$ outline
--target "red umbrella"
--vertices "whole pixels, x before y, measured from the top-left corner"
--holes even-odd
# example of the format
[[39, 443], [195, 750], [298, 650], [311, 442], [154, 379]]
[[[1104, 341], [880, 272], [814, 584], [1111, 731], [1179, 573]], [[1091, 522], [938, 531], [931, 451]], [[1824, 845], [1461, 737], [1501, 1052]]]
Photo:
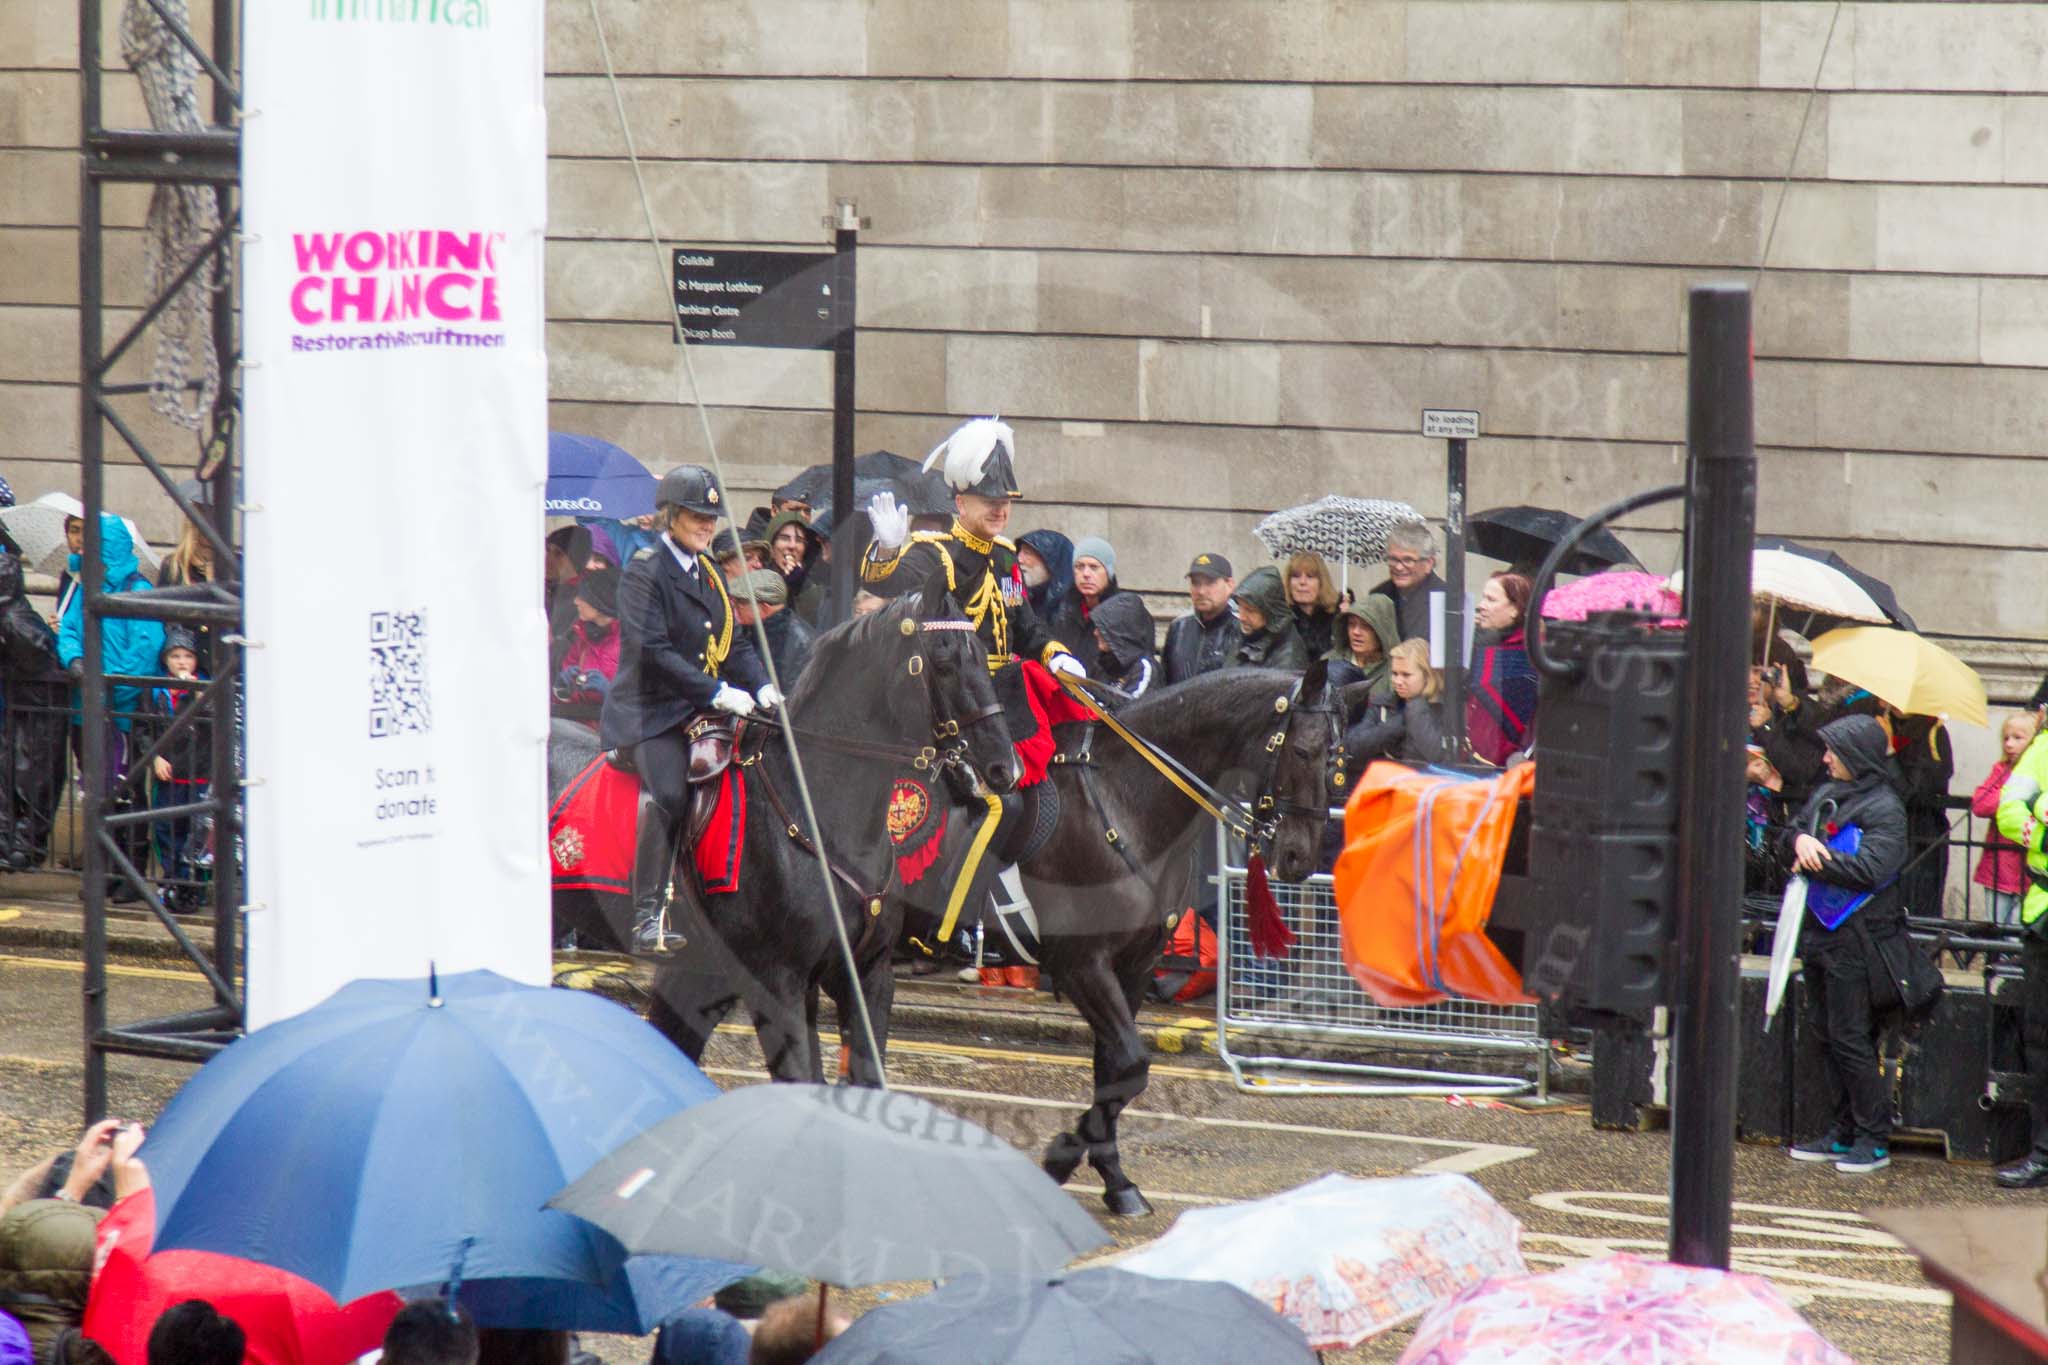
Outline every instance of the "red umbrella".
[[83, 1324], [84, 1334], [106, 1348], [119, 1365], [146, 1365], [148, 1336], [159, 1315], [179, 1302], [203, 1298], [244, 1330], [248, 1365], [344, 1365], [378, 1346], [403, 1302], [394, 1293], [371, 1294], [340, 1308], [327, 1293], [302, 1278], [266, 1265], [208, 1252], [174, 1250], [152, 1255], [155, 1215], [153, 1193], [145, 1189], [122, 1200], [99, 1226], [96, 1269]]

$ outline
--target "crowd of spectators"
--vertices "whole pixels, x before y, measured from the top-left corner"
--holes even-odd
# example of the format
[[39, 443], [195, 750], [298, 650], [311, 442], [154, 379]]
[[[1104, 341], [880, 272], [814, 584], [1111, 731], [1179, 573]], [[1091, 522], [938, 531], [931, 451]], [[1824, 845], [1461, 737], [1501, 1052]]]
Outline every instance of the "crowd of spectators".
[[[1850, 715], [1869, 717], [1878, 727], [1886, 748], [1884, 776], [1902, 803], [1907, 857], [1898, 877], [1901, 902], [1912, 915], [1938, 917], [1944, 914], [1953, 812], [1948, 798], [1955, 773], [1954, 750], [1946, 727], [1939, 717], [1908, 715], [1864, 690], [1837, 679], [1813, 689], [1794, 649], [1775, 633], [1766, 641], [1767, 619], [1759, 612], [1752, 657], [1770, 660], [1751, 668], [1749, 699], [1750, 740], [1747, 755], [1749, 845], [1748, 890], [1770, 896], [1781, 890], [1788, 870], [1769, 855], [1772, 830], [1787, 827], [1814, 792], [1829, 781], [1822, 732], [1830, 722]], [[1998, 836], [1991, 830], [1977, 885], [2010, 887], [2011, 877], [1999, 880]], [[2008, 765], [2033, 733], [2034, 718], [2019, 714], [2006, 722]], [[1995, 806], [1995, 790], [1980, 790], [1978, 805]], [[1992, 902], [1994, 913], [2002, 903], [2009, 914], [2016, 902]]]
[[[14, 544], [0, 534], [0, 689], [4, 689], [6, 722], [0, 752], [6, 792], [0, 798], [0, 867], [20, 871], [46, 865], [64, 793], [85, 752], [77, 683], [86, 668], [81, 559], [85, 540], [83, 520], [69, 516], [63, 525], [69, 554], [46, 615], [28, 597], [28, 570]], [[107, 674], [163, 678], [167, 685], [116, 684], [109, 689], [103, 759], [112, 812], [189, 806], [209, 795], [212, 778], [212, 726], [196, 716], [138, 772], [142, 759], [198, 701], [212, 675], [213, 630], [132, 618], [107, 618], [101, 622], [101, 663]], [[105, 892], [114, 903], [134, 903], [147, 881], [174, 914], [203, 905], [213, 857], [210, 822], [185, 814], [116, 828], [115, 846], [138, 875], [111, 868]], [[101, 558], [108, 592], [202, 585], [212, 577], [212, 543], [189, 523], [154, 575], [143, 572], [141, 551], [124, 519], [110, 513], [101, 515]]]
[[[10, 1365], [258, 1365], [298, 1365], [311, 1356], [298, 1331], [310, 1324], [256, 1288], [289, 1278], [272, 1271], [252, 1280], [247, 1264], [218, 1256], [148, 1257], [156, 1219], [140, 1126], [110, 1118], [87, 1128], [75, 1151], [53, 1155], [20, 1174], [0, 1194], [0, 1360]], [[655, 1338], [648, 1365], [798, 1365], [851, 1323], [836, 1307], [821, 1314], [816, 1287], [799, 1276], [760, 1271], [667, 1318]], [[382, 1327], [382, 1365], [599, 1365], [569, 1331], [477, 1328], [462, 1309], [440, 1299], [381, 1294], [349, 1306]], [[146, 1292], [138, 1292], [137, 1264], [147, 1262]], [[302, 1313], [318, 1295], [299, 1294], [293, 1300]]]
[[[1143, 597], [1119, 584], [1115, 545], [1099, 534], [1072, 539], [1054, 528], [1034, 529], [1015, 538], [1025, 594], [1037, 617], [1086, 664], [1091, 675], [1132, 697], [1224, 667], [1260, 667], [1302, 672], [1314, 659], [1328, 660], [1334, 681], [1354, 698], [1346, 718], [1352, 771], [1376, 756], [1431, 763], [1445, 758], [1440, 676], [1428, 665], [1431, 594], [1445, 592], [1434, 535], [1425, 523], [1396, 526], [1390, 536], [1385, 580], [1361, 597], [1344, 590], [1321, 555], [1301, 551], [1239, 577], [1227, 556], [1211, 551], [1195, 555], [1185, 574], [1188, 609], [1162, 627]], [[787, 689], [803, 671], [815, 633], [829, 624], [830, 534], [820, 534], [805, 503], [780, 500], [758, 510], [739, 532], [721, 531], [711, 550], [743, 627], [760, 618], [778, 676]], [[617, 584], [621, 547], [637, 528], [631, 523], [593, 522], [559, 529], [548, 536], [547, 609], [553, 633], [554, 693], [562, 713], [592, 719], [618, 664]], [[1533, 738], [1537, 690], [1522, 638], [1531, 582], [1519, 573], [1501, 573], [1488, 580], [1478, 600], [1466, 717], [1472, 757], [1498, 766], [1527, 751]], [[1398, 645], [1422, 640], [1405, 670], [1395, 662]], [[856, 613], [881, 603], [864, 591], [852, 603]]]

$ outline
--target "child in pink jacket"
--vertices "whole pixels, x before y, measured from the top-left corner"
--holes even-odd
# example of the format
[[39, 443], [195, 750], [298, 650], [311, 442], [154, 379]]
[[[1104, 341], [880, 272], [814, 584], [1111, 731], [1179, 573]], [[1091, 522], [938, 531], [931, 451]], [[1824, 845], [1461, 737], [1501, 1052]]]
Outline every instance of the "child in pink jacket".
[[[2018, 925], [2020, 901], [2028, 884], [2021, 847], [2000, 834], [1994, 824], [1987, 823], [1986, 846], [1973, 878], [1976, 885], [1986, 888], [1993, 922], [2003, 925]], [[2001, 791], [2015, 763], [2033, 739], [2039, 722], [2033, 712], [2016, 712], [2006, 718], [2001, 733], [2001, 759], [1975, 791], [1971, 807], [1973, 815], [1990, 822], [1995, 815]]]

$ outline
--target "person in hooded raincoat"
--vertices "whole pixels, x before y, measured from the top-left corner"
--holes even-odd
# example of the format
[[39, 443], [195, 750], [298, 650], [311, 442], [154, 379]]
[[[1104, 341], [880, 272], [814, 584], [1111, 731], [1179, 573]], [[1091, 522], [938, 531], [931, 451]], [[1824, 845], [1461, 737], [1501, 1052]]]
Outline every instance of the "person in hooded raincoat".
[[1243, 634], [1234, 663], [1239, 666], [1262, 667], [1301, 672], [1306, 670], [1310, 659], [1296, 627], [1284, 584], [1277, 569], [1264, 565], [1245, 577], [1233, 596]]
[[[202, 716], [159, 752], [153, 762], [152, 807], [169, 808], [204, 800], [212, 778], [211, 729]], [[178, 717], [202, 702], [205, 676], [200, 664], [198, 637], [189, 627], [173, 623], [166, 627], [158, 671], [184, 685], [151, 689], [150, 710], [157, 719], [150, 728], [150, 738], [167, 733]], [[205, 895], [194, 883], [198, 871], [187, 864], [187, 848], [192, 832], [191, 817], [155, 821], [154, 830], [159, 866], [167, 882], [162, 893], [167, 906], [175, 912], [198, 909]]]
[[1350, 784], [1353, 789], [1373, 758], [1385, 758], [1425, 765], [1443, 761], [1443, 738], [1449, 727], [1444, 712], [1442, 674], [1429, 663], [1429, 643], [1420, 639], [1404, 640], [1388, 652], [1390, 689], [1386, 701], [1369, 701], [1348, 724], [1344, 740]]
[[1133, 698], [1144, 695], [1160, 676], [1156, 653], [1156, 625], [1137, 593], [1123, 592], [1099, 602], [1093, 613], [1094, 634], [1099, 646], [1098, 660], [1105, 667], [1102, 677]]
[[[145, 619], [107, 618], [102, 621], [101, 665], [109, 675], [152, 676], [158, 668], [165, 633], [162, 623]], [[127, 772], [133, 757], [133, 721], [147, 706], [143, 689], [130, 685], [115, 685], [109, 689], [104, 778], [107, 791], [112, 791]], [[101, 562], [105, 572], [103, 590], [110, 593], [150, 590], [155, 585], [141, 572], [130, 533], [118, 515], [101, 513]], [[57, 630], [59, 662], [76, 679], [84, 675], [84, 593], [71, 595]], [[148, 850], [146, 828], [128, 825], [117, 832], [117, 841], [138, 869], [146, 865]], [[141, 892], [123, 877], [113, 876], [108, 884], [111, 898], [124, 903], [139, 898]], [[68, 566], [73, 577], [83, 582], [80, 553], [69, 555]], [[126, 809], [134, 800], [134, 791], [109, 803], [116, 809]], [[74, 744], [82, 750], [82, 743], [74, 732]]]
[[789, 507], [772, 516], [762, 535], [769, 545], [770, 566], [784, 577], [787, 591], [787, 607], [807, 622], [818, 623], [830, 575], [823, 539], [811, 521], [808, 510]]
[[67, 768], [64, 749], [69, 723], [65, 686], [55, 678], [61, 673], [55, 632], [26, 597], [22, 560], [12, 552], [0, 552], [0, 684], [4, 684], [6, 705], [4, 761], [12, 803], [0, 809], [0, 855], [17, 871], [41, 864], [46, 858]]
[[1036, 529], [1017, 537], [1018, 564], [1024, 578], [1026, 598], [1039, 620], [1049, 622], [1057, 620], [1074, 589], [1073, 570], [1074, 547], [1071, 540], [1062, 533], [1048, 529]]
[[[1392, 598], [1370, 593], [1355, 603], [1338, 610], [1333, 629], [1334, 644], [1325, 657], [1330, 665], [1328, 675], [1333, 692], [1362, 683], [1369, 689], [1364, 705], [1383, 704], [1393, 697], [1389, 662], [1392, 649], [1400, 643], [1397, 610]], [[1346, 721], [1356, 721], [1358, 707]]]
[[[1862, 1174], [1888, 1166], [1892, 1108], [1878, 1057], [1878, 1010], [1873, 1003], [1872, 978], [1887, 974], [1882, 962], [1872, 963], [1877, 944], [1904, 931], [1906, 913], [1897, 879], [1907, 860], [1907, 824], [1884, 729], [1870, 716], [1849, 714], [1820, 729], [1829, 780], [1814, 790], [1790, 828], [1777, 833], [1780, 858], [1806, 875], [1811, 886], [1799, 944], [1809, 1026], [1822, 1041], [1833, 1119], [1825, 1134], [1789, 1149], [1794, 1160], [1833, 1163], [1844, 1174]], [[1854, 909], [1830, 931], [1819, 917], [1825, 889]]]

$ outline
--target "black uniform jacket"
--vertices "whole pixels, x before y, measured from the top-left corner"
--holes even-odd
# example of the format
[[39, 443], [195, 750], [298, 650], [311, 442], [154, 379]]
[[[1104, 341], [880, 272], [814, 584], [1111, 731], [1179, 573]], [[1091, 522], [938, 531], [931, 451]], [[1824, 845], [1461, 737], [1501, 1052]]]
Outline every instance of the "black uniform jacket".
[[950, 588], [988, 653], [991, 671], [1000, 669], [1015, 657], [1030, 658], [1047, 665], [1053, 655], [1079, 648], [1072, 642], [1057, 641], [1032, 609], [1025, 593], [1013, 543], [1004, 538], [983, 542], [956, 529], [949, 533], [921, 532], [912, 534], [898, 553], [889, 554], [876, 549], [862, 566], [863, 588], [880, 596], [893, 597], [921, 589], [942, 564], [946, 566]]
[[636, 744], [684, 723], [695, 713], [708, 710], [722, 681], [751, 693], [768, 683], [750, 631], [738, 628], [727, 592], [711, 558], [697, 555], [697, 573], [687, 574], [663, 539], [635, 554], [625, 569], [617, 590], [621, 644], [619, 669], [606, 697], [600, 719], [600, 741], [610, 750]]

